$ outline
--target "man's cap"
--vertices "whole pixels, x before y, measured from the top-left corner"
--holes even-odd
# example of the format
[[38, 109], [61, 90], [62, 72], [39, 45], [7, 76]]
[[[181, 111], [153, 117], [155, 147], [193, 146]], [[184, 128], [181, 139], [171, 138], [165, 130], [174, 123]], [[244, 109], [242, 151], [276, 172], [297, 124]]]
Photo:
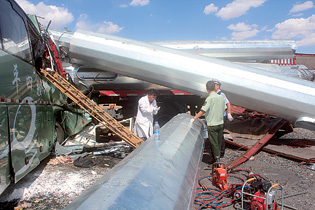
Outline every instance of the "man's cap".
[[216, 84], [220, 85], [221, 87], [221, 82], [218, 80], [214, 78], [210, 81], [212, 81]]

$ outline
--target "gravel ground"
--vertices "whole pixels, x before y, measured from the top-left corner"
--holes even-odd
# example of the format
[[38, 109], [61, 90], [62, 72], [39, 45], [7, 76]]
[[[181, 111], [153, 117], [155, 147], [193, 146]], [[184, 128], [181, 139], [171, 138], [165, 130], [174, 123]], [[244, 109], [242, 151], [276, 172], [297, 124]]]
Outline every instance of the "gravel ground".
[[[122, 159], [108, 155], [100, 155], [95, 157], [89, 156], [88, 158], [96, 164], [90, 168], [79, 168], [70, 163], [60, 164], [55, 166], [47, 164], [49, 160], [55, 158], [52, 156], [43, 161], [41, 165], [15, 185], [13, 185], [0, 196], [0, 209], [31, 209], [35, 210], [44, 209], [61, 209], [65, 207], [106, 172]], [[310, 165], [306, 165], [298, 162], [261, 151], [253, 157], [253, 159], [248, 161], [237, 168], [252, 170], [253, 173], [259, 174], [273, 184], [278, 183], [283, 187], [283, 192], [284, 196], [302, 193], [302, 194], [283, 199], [285, 204], [299, 210], [310, 210], [315, 209], [315, 177], [315, 171], [310, 169]], [[294, 129], [296, 131], [281, 137], [287, 139], [308, 139], [315, 140], [315, 132], [311, 132], [303, 129]], [[230, 162], [245, 152], [234, 148], [226, 148], [225, 162]], [[210, 166], [202, 161], [200, 175], [203, 176], [211, 174]], [[228, 210], [239, 209], [240, 203], [223, 208]], [[211, 181], [204, 183], [212, 187]]]
[[53, 210], [62, 209], [65, 207], [85, 190], [89, 188], [92, 184], [111, 168], [121, 161], [121, 158], [114, 157], [106, 155], [100, 155], [95, 157], [89, 156], [85, 158], [92, 161], [95, 165], [90, 168], [83, 168], [75, 166], [71, 163], [67, 163], [56, 165], [51, 165], [47, 163], [56, 157], [51, 156], [46, 159], [34, 170], [16, 184], [9, 187], [0, 197], [0, 209], [20, 209], [18, 210], [27, 209], [37, 210], [48, 209]]
[[[303, 164], [299, 161], [296, 161], [264, 152], [260, 151], [252, 158], [238, 167], [236, 169], [246, 169], [256, 174], [260, 175], [265, 179], [269, 181], [273, 184], [280, 184], [283, 188], [283, 196], [296, 195], [291, 197], [285, 198], [283, 202], [287, 207], [283, 209], [311, 210], [315, 209], [315, 166], [313, 170], [312, 165]], [[315, 140], [315, 132], [302, 129], [295, 129], [294, 132], [281, 136], [280, 139], [304, 139]], [[245, 152], [242, 150], [227, 148], [225, 157], [223, 161], [227, 163], [231, 162]], [[200, 177], [208, 175], [212, 172], [212, 167], [210, 170], [208, 164], [201, 162], [201, 170]], [[240, 209], [241, 202], [236, 202], [236, 204], [223, 208], [229, 210], [236, 209]], [[212, 177], [210, 180], [206, 180], [205, 183], [207, 187], [212, 187]], [[277, 202], [281, 204], [281, 199], [278, 197], [281, 191], [277, 191]], [[228, 185], [235, 183], [241, 183], [234, 180], [228, 180]], [[232, 199], [227, 199], [226, 202], [230, 201]], [[195, 205], [196, 208], [200, 206]]]

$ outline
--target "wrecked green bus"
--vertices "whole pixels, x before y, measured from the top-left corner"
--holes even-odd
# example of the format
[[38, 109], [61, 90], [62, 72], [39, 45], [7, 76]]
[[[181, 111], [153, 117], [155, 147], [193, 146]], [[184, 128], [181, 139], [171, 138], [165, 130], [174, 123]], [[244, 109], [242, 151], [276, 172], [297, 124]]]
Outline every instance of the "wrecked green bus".
[[0, 0], [0, 113], [0, 195], [11, 184], [19, 181], [39, 164], [41, 160], [48, 156], [52, 150], [56, 141], [63, 141], [64, 137], [72, 135], [79, 132], [85, 125], [91, 121], [90, 116], [85, 113], [70, 102], [65, 95], [42, 77], [39, 72], [40, 68], [52, 68], [56, 61], [52, 54], [51, 45], [52, 43], [47, 30], [42, 30], [35, 16], [28, 17], [15, 1], [11, 0]]

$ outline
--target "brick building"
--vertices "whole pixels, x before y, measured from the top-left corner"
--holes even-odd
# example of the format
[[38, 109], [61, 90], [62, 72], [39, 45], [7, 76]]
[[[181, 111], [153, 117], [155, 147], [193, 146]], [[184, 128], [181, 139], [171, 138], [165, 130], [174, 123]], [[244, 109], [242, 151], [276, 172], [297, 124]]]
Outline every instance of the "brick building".
[[306, 54], [296, 53], [295, 56], [295, 64], [298, 65], [305, 65], [308, 69], [313, 70], [315, 69], [315, 54]]

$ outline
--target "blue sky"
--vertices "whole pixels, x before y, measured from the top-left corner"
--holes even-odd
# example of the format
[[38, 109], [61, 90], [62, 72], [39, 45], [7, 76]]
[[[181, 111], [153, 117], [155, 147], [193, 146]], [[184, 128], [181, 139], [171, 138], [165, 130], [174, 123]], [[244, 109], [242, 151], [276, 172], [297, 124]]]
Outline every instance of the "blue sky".
[[36, 0], [16, 0], [27, 13], [35, 14], [45, 19], [39, 19], [43, 25], [47, 25], [48, 21], [52, 20], [51, 28], [62, 30], [66, 26], [71, 31], [81, 29], [110, 34], [126, 38], [142, 41], [198, 40], [295, 40], [298, 47], [297, 53], [311, 53], [315, 54], [315, 0], [298, 1], [296, 0], [100, 0], [96, 1], [80, 0], [46, 0], [42, 1]]

